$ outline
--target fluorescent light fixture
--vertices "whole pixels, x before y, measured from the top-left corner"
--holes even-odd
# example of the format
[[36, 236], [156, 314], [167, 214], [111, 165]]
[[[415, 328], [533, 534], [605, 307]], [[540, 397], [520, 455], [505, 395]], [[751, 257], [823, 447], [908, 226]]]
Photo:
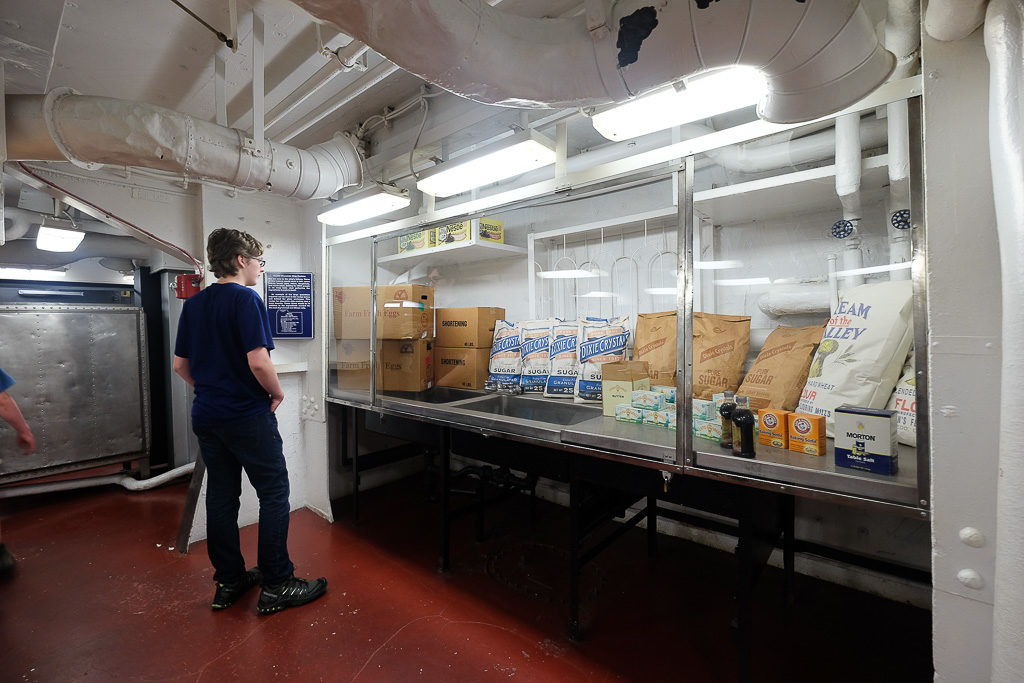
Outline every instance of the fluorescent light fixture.
[[599, 291], [595, 290], [581, 295], [577, 295], [577, 298], [617, 298], [616, 294], [612, 292], [603, 291]]
[[135, 282], [135, 276], [133, 275], [122, 275], [122, 282], [126, 284], [134, 284]]
[[80, 231], [41, 226], [38, 231], [36, 242], [36, 247], [41, 250], [56, 252], [72, 252], [76, 250], [84, 238], [85, 233]]
[[525, 130], [480, 149], [452, 159], [431, 169], [421, 172], [417, 185], [420, 191], [438, 197], [448, 197], [535, 169], [554, 164], [556, 156], [554, 142], [533, 130]]
[[837, 271], [835, 275], [840, 277], [847, 276], [888, 272], [911, 269], [913, 264], [909, 262], [884, 265]]
[[653, 287], [649, 288], [645, 288], [643, 293], [654, 295], [670, 295], [675, 296], [678, 292], [677, 287]]
[[30, 280], [60, 280], [66, 278], [66, 272], [62, 270], [25, 269], [17, 268], [0, 268], [0, 278], [7, 279]]
[[317, 218], [320, 222], [334, 226], [342, 226], [356, 223], [377, 216], [390, 213], [410, 205], [409, 191], [384, 185], [378, 185], [368, 192], [362, 192], [335, 203], [327, 210], [319, 214]]
[[600, 277], [599, 273], [595, 271], [577, 269], [563, 270], [541, 271], [537, 273], [537, 277], [544, 279], [586, 279]]
[[695, 270], [721, 270], [739, 268], [744, 266], [743, 261], [735, 260], [723, 260], [721, 261], [694, 261], [693, 266]]
[[771, 285], [771, 280], [766, 277], [757, 277], [755, 278], [746, 278], [724, 279], [715, 280], [714, 283], [717, 286], [748, 286]]
[[748, 67], [728, 67], [686, 78], [682, 88], [669, 87], [641, 97], [593, 115], [592, 122], [596, 130], [605, 138], [618, 141], [697, 121], [755, 104], [761, 100], [765, 91], [765, 79], [758, 70]]

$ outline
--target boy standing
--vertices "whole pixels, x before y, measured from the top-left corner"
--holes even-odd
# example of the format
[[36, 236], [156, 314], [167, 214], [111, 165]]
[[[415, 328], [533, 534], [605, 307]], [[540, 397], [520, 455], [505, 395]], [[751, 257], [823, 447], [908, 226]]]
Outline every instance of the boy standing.
[[[209, 558], [215, 569], [216, 592], [211, 607], [216, 610], [227, 608], [253, 586], [263, 583], [256, 611], [264, 615], [310, 602], [325, 594], [327, 583], [325, 577], [312, 581], [295, 577], [287, 548], [289, 517], [289, 481], [275, 411], [285, 398], [268, 352], [274, 347], [265, 303], [252, 289], [263, 272], [262, 244], [247, 233], [222, 227], [209, 234], [206, 256], [218, 281], [186, 301], [181, 314], [174, 355], [173, 370], [196, 389], [191, 418], [208, 476], [206, 502]], [[259, 497], [258, 567], [246, 571], [239, 544], [238, 517], [243, 469]]]
[[[15, 380], [2, 369], [0, 369], [0, 417], [15, 429], [18, 446], [22, 449], [23, 454], [28, 455], [34, 452], [36, 446], [35, 439], [18, 406], [14, 400], [8, 393], [8, 389], [15, 384]], [[2, 533], [0, 533], [0, 576], [6, 576], [12, 573], [16, 561], [2, 541]]]

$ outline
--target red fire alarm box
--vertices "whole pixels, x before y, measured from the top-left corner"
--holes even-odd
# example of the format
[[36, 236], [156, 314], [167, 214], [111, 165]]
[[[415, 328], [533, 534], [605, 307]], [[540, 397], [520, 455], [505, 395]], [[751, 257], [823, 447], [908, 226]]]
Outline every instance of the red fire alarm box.
[[184, 274], [182, 275], [177, 275], [175, 279], [175, 291], [177, 299], [187, 299], [200, 291], [200, 276], [192, 274]]

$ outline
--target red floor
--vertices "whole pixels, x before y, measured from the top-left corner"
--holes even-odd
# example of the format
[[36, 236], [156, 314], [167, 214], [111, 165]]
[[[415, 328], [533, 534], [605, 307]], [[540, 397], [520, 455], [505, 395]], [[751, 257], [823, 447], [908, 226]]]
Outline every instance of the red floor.
[[[112, 487], [2, 501], [4, 539], [20, 562], [13, 577], [0, 581], [0, 681], [392, 681], [735, 681], [735, 652], [730, 637], [732, 566], [730, 555], [663, 536], [656, 560], [647, 560], [643, 531], [633, 531], [588, 567], [584, 582], [586, 639], [578, 645], [566, 639], [566, 513], [556, 506], [541, 504], [537, 526], [531, 534], [526, 499], [513, 499], [489, 516], [490, 539], [476, 543], [472, 518], [455, 523], [452, 573], [444, 577], [435, 571], [438, 541], [437, 504], [424, 500], [417, 478], [364, 494], [360, 526], [344, 513], [333, 526], [307, 510], [293, 512], [289, 547], [299, 575], [329, 577], [328, 595], [314, 604], [266, 617], [255, 616], [256, 590], [227, 611], [214, 613], [207, 606], [214, 589], [203, 543], [184, 556], [172, 547], [186, 490], [183, 484], [139, 494]], [[798, 605], [782, 618], [780, 573], [769, 569], [758, 586], [755, 681], [931, 681], [930, 613], [798, 576]], [[255, 526], [242, 530], [243, 550], [255, 558]]]

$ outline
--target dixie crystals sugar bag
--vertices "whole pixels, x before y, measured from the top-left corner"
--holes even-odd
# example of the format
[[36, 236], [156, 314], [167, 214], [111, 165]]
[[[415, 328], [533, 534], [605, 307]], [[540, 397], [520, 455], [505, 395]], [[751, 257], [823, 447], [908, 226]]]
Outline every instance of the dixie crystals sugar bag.
[[604, 363], [624, 360], [629, 334], [628, 317], [620, 317], [609, 320], [599, 320], [589, 319], [581, 322], [579, 326], [578, 345], [579, 370], [574, 392], [574, 402], [602, 402], [602, 376], [601, 367]]
[[521, 385], [524, 393], [543, 392], [546, 386], [550, 368], [550, 345], [553, 319], [542, 319], [544, 320], [519, 321], [521, 346], [522, 372]]
[[552, 326], [549, 353], [549, 371], [543, 396], [568, 398], [573, 396], [576, 381], [579, 371], [579, 363], [577, 353], [579, 323], [556, 320]]
[[877, 409], [884, 408], [895, 386], [913, 339], [912, 316], [912, 286], [910, 281], [895, 281], [861, 285], [841, 292], [838, 306], [829, 321], [810, 367], [808, 378], [800, 399], [797, 412], [825, 416], [828, 436], [834, 436], [833, 409], [845, 403], [857, 407]]
[[495, 328], [489, 362], [489, 376], [485, 383], [485, 389], [505, 393], [521, 393], [521, 380], [522, 364], [520, 331], [518, 325], [502, 320], [495, 322]]

